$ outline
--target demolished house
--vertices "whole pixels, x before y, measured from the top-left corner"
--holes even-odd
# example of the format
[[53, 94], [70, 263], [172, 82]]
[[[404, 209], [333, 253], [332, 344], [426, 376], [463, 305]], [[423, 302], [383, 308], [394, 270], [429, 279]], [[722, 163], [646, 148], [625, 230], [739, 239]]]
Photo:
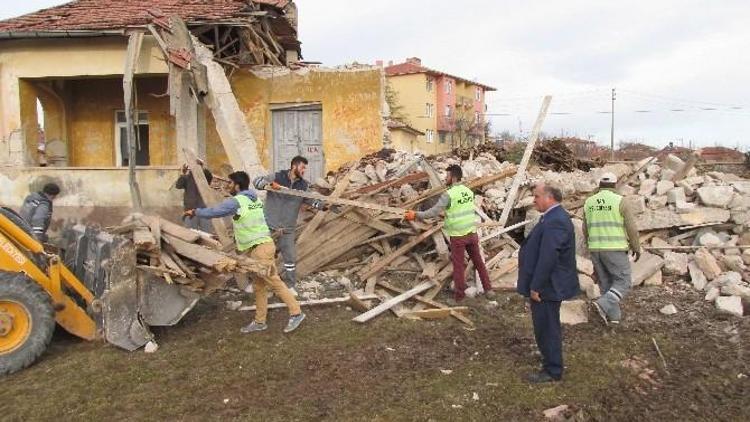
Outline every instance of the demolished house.
[[194, 151], [216, 175], [225, 175], [232, 169], [244, 169], [253, 174], [287, 167], [292, 156], [305, 155], [310, 161], [309, 179], [313, 180], [351, 160], [382, 148], [385, 128], [384, 74], [378, 67], [324, 68], [303, 63], [297, 32], [297, 8], [291, 0], [228, 1], [224, 0], [198, 1], [193, 0], [117, 1], [79, 0], [0, 22], [0, 183], [8, 188], [0, 192], [0, 203], [17, 209], [27, 192], [53, 180], [63, 188], [56, 206], [55, 225], [69, 217], [111, 225], [132, 211], [127, 165], [131, 160], [129, 136], [135, 144], [134, 160], [143, 208], [172, 218], [180, 207], [180, 192], [172, 188], [187, 149]]

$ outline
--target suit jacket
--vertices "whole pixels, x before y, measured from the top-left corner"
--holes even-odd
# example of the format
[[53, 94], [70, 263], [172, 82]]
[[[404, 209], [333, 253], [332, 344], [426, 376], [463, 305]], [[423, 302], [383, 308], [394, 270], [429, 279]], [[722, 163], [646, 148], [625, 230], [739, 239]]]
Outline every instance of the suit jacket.
[[523, 242], [519, 254], [519, 278], [517, 284], [517, 291], [522, 295], [528, 297], [531, 290], [539, 292], [543, 301], [560, 301], [569, 299], [579, 294], [579, 284], [576, 266], [575, 239], [574, 227], [568, 214], [561, 205], [546, 213]]

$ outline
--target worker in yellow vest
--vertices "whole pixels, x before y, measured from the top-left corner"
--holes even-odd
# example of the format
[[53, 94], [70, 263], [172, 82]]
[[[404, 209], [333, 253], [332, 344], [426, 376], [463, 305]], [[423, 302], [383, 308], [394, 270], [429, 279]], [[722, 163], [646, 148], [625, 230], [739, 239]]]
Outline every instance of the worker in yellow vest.
[[617, 177], [612, 173], [604, 173], [599, 182], [600, 190], [585, 201], [583, 229], [601, 291], [601, 296], [593, 302], [593, 306], [605, 323], [619, 324], [621, 317], [620, 303], [631, 288], [631, 267], [628, 255], [629, 250], [633, 253], [635, 262], [639, 259], [641, 252], [637, 227], [633, 216], [622, 197], [615, 192]]
[[421, 212], [410, 210], [406, 212], [404, 217], [407, 221], [420, 220], [437, 217], [443, 210], [445, 214], [444, 230], [450, 238], [451, 261], [453, 266], [454, 298], [457, 303], [465, 297], [466, 284], [464, 275], [466, 266], [464, 259], [466, 251], [479, 274], [485, 294], [489, 297], [494, 296], [488, 272], [479, 248], [479, 239], [476, 231], [478, 218], [475, 210], [474, 197], [472, 190], [460, 183], [462, 178], [462, 168], [457, 165], [451, 165], [447, 168], [446, 185], [450, 187], [429, 210]]
[[305, 318], [297, 301], [290, 290], [281, 279], [277, 273], [275, 261], [275, 245], [272, 239], [264, 216], [263, 203], [249, 187], [250, 181], [248, 174], [242, 171], [229, 174], [229, 178], [233, 183], [231, 193], [235, 195], [213, 208], [200, 208], [186, 211], [185, 215], [208, 219], [219, 218], [232, 215], [234, 234], [237, 250], [262, 264], [268, 266], [270, 275], [263, 277], [256, 277], [253, 282], [256, 306], [256, 312], [254, 321], [241, 329], [241, 333], [251, 333], [267, 330], [266, 320], [268, 305], [268, 292], [269, 288], [288, 306], [290, 317], [284, 332], [287, 333], [295, 330]]

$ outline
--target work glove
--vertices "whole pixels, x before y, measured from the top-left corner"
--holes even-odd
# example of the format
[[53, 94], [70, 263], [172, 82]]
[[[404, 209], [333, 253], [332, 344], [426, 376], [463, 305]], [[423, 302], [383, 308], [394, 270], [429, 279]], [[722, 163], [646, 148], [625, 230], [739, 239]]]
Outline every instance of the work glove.
[[266, 189], [271, 188], [269, 189], [274, 190], [276, 191], [281, 189], [282, 187], [280, 184], [274, 181], [275, 182], [273, 182], [266, 186]]
[[257, 177], [254, 181], [253, 183], [256, 189], [261, 190], [265, 189], [265, 188], [267, 184], [266, 180], [262, 177]]
[[414, 221], [416, 218], [416, 212], [412, 210], [407, 210], [404, 215], [404, 219], [407, 221]]
[[640, 250], [632, 252], [632, 256], [634, 257], [634, 262], [638, 262], [641, 256], [641, 252]]

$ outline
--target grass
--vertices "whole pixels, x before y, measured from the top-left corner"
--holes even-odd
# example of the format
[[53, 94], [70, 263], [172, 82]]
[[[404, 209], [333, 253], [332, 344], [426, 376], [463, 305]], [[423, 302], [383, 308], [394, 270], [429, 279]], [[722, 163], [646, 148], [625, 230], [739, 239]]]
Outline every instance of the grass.
[[[540, 420], [542, 410], [562, 404], [573, 405], [594, 420], [669, 420], [682, 417], [694, 420], [750, 419], [747, 378], [737, 378], [738, 372], [750, 373], [746, 357], [741, 354], [741, 341], [747, 341], [747, 321], [716, 321], [703, 315], [684, 323], [662, 316], [644, 318], [656, 304], [634, 300], [627, 311], [632, 317], [614, 333], [592, 323], [565, 328], [565, 355], [567, 370], [564, 382], [543, 386], [529, 386], [522, 377], [538, 368], [538, 359], [529, 320], [521, 300], [508, 294], [497, 308], [486, 309], [482, 301], [475, 302], [472, 314], [478, 329], [470, 331], [457, 321], [409, 321], [383, 315], [363, 326], [350, 321], [354, 314], [342, 307], [308, 309], [308, 318], [300, 330], [289, 336], [280, 333], [286, 318], [284, 311], [271, 311], [269, 332], [253, 335], [239, 335], [239, 328], [252, 314], [225, 310], [219, 299], [205, 301], [176, 327], [155, 330], [161, 347], [155, 354], [128, 353], [102, 343], [87, 343], [59, 334], [47, 354], [33, 367], [4, 379], [0, 395], [5, 420], [101, 419], [118, 420], [448, 420]], [[648, 361], [657, 385], [648, 383], [620, 362], [637, 355]], [[661, 368], [650, 337], [655, 336], [670, 365], [668, 374]], [[736, 324], [739, 344], [722, 335], [727, 325]]]

